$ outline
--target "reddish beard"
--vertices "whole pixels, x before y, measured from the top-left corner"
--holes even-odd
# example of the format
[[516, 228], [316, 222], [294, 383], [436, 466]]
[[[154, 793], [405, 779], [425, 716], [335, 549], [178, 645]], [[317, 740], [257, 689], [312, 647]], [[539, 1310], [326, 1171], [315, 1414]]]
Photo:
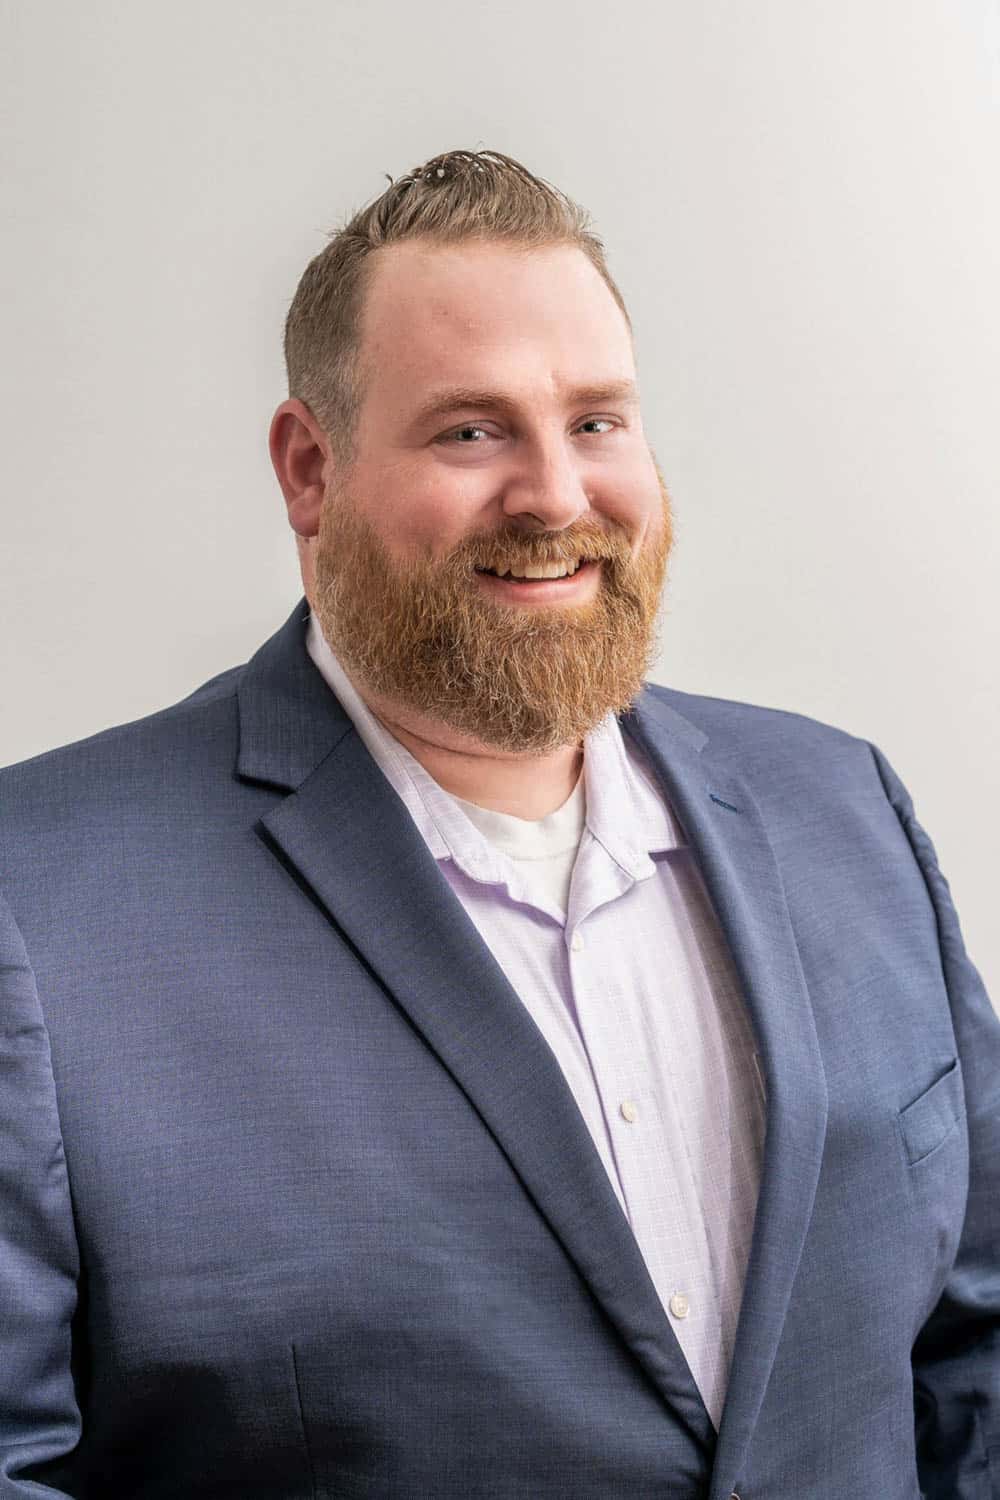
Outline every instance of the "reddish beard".
[[[581, 741], [609, 712], [624, 713], [639, 693], [657, 648], [657, 618], [672, 538], [670, 499], [660, 476], [661, 523], [636, 559], [621, 529], [610, 533], [595, 521], [583, 521], [562, 532], [527, 535], [513, 530], [471, 537], [443, 559], [394, 558], [353, 503], [347, 486], [327, 496], [317, 546], [314, 609], [326, 640], [353, 678], [376, 694], [504, 752], [544, 754]], [[475, 569], [582, 557], [602, 559], [596, 595], [585, 602], [522, 607], [493, 599], [475, 578]]]

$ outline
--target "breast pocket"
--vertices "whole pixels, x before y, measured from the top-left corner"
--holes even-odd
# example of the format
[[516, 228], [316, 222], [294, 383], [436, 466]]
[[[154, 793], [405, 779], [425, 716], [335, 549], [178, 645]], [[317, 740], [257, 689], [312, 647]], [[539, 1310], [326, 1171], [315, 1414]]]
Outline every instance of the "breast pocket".
[[964, 1115], [964, 1100], [961, 1070], [957, 1058], [934, 1082], [899, 1112], [898, 1121], [905, 1153], [909, 1166], [915, 1166], [936, 1151], [958, 1127]]

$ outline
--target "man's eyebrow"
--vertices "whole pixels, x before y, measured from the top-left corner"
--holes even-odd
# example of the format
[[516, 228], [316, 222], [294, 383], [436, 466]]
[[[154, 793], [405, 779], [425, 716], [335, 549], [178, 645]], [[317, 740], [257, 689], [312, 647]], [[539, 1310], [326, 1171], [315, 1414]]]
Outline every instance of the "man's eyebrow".
[[[457, 410], [466, 408], [493, 409], [508, 415], [517, 413], [521, 403], [503, 391], [476, 387], [454, 386], [440, 390], [429, 397], [418, 407], [412, 418], [414, 425], [422, 425], [434, 419], [440, 419]], [[570, 406], [598, 405], [607, 402], [637, 402], [639, 394], [635, 381], [627, 378], [571, 388], [565, 395], [565, 403]]]

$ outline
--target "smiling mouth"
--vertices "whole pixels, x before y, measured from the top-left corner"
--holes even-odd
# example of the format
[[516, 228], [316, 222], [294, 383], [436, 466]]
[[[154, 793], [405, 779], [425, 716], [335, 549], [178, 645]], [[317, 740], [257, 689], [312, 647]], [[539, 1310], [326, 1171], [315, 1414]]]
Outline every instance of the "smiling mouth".
[[581, 568], [589, 564], [593, 560], [586, 558], [581, 558], [570, 564], [557, 564], [545, 566], [526, 566], [522, 572], [509, 569], [502, 571], [485, 568], [476, 568], [476, 572], [514, 582], [550, 582], [574, 576]]

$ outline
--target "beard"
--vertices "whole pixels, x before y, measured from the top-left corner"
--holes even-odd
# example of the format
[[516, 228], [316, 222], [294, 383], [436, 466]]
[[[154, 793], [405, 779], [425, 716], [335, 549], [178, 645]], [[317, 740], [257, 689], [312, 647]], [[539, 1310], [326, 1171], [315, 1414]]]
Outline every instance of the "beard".
[[[357, 685], [501, 752], [542, 755], [581, 741], [609, 713], [625, 713], [639, 694], [657, 648], [657, 620], [673, 534], [670, 498], [657, 466], [661, 498], [660, 523], [635, 559], [625, 531], [585, 519], [562, 531], [529, 534], [515, 528], [470, 536], [442, 559], [395, 558], [352, 501], [349, 480], [327, 494], [318, 532], [313, 608], [324, 637]], [[580, 603], [512, 604], [496, 598], [474, 577], [477, 567], [498, 571], [579, 558], [602, 559], [595, 597]]]

